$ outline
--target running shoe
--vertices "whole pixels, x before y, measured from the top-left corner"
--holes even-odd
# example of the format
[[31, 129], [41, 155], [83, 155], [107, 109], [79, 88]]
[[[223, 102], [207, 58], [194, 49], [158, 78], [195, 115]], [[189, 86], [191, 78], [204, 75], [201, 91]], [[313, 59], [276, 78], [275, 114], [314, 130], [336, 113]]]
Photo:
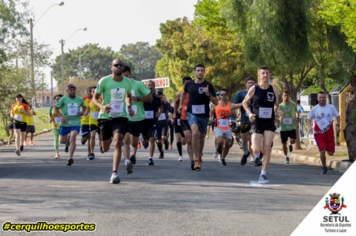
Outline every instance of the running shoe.
[[69, 159], [68, 160], [66, 165], [68, 166], [71, 166], [74, 162], [75, 161], [71, 158]]
[[250, 161], [251, 162], [253, 163], [255, 160], [253, 156], [251, 156]]
[[241, 165], [245, 165], [247, 163], [247, 159], [250, 155], [250, 152], [247, 153], [249, 154], [244, 154], [241, 160]]
[[172, 145], [169, 145], [169, 149], [173, 149]]
[[325, 175], [327, 172], [327, 167], [323, 167], [322, 170], [321, 174]]
[[15, 152], [17, 155], [18, 156], [20, 156], [20, 150], [17, 149]]
[[32, 142], [31, 141], [29, 145], [36, 145]]
[[147, 162], [148, 165], [154, 165], [154, 162], [152, 158], [149, 158]]
[[26, 140], [23, 145], [27, 146], [28, 144]]
[[217, 152], [215, 151], [214, 155], [213, 153], [213, 158], [217, 158], [218, 156]]
[[58, 155], [57, 153], [54, 158], [55, 159], [59, 159], [60, 157], [59, 153]]
[[115, 184], [116, 184], [120, 183], [120, 179], [118, 175], [116, 173], [112, 173], [112, 175], [110, 179], [110, 183]]
[[209, 137], [210, 136], [206, 135], [206, 139], [209, 139]]
[[221, 160], [220, 158], [220, 163], [222, 166], [226, 166], [227, 165], [224, 158], [222, 158]]
[[290, 144], [289, 147], [289, 152], [292, 152], [293, 150], [293, 145]]
[[136, 163], [136, 159], [135, 155], [131, 155], [130, 160], [132, 164], [135, 164]]
[[164, 158], [164, 154], [163, 150], [160, 154], [159, 159], [163, 159]]
[[285, 160], [285, 163], [288, 164], [289, 164], [289, 158], [288, 156]]
[[193, 159], [191, 162], [191, 169], [194, 170], [195, 170], [194, 165], [195, 167], [195, 163]]
[[22, 144], [20, 147], [20, 151], [23, 151], [24, 150], [24, 146]]
[[221, 154], [219, 154], [218, 156], [218, 160], [220, 163], [221, 158]]
[[100, 150], [101, 153], [104, 154], [104, 150], [102, 149], [101, 142], [99, 142]]
[[133, 164], [130, 162], [126, 162], [125, 165], [127, 173], [128, 174], [129, 174], [133, 173], [133, 169], [132, 171], [133, 168]]
[[178, 161], [182, 161], [183, 160], [183, 156], [180, 156], [178, 159]]
[[168, 150], [169, 145], [168, 140], [165, 140], [164, 142], [165, 146], [165, 150]]
[[95, 154], [93, 153], [91, 153], [89, 158], [90, 160], [94, 160], [95, 158]]
[[141, 144], [139, 143], [137, 147], [137, 148], [141, 148]]
[[261, 175], [259, 178], [259, 183], [263, 184], [267, 184], [270, 183], [266, 176], [267, 175]]
[[87, 156], [87, 160], [90, 160], [90, 155], [92, 154], [88, 154]]
[[149, 146], [149, 140], [146, 145], [143, 145], [146, 150]]
[[66, 146], [65, 148], [65, 152], [68, 152], [69, 148], [69, 147]]
[[200, 171], [201, 169], [201, 161], [199, 159], [195, 159], [194, 168], [196, 171]]
[[259, 166], [262, 165], [261, 158], [259, 157], [260, 158], [256, 158], [255, 161], [255, 166]]

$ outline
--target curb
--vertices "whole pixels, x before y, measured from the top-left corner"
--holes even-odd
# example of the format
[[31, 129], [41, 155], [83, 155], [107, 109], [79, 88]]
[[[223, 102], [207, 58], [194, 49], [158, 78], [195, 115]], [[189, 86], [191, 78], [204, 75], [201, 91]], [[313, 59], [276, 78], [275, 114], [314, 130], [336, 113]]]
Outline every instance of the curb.
[[[290, 159], [294, 161], [301, 162], [306, 164], [313, 165], [321, 166], [321, 160], [318, 158], [301, 155], [296, 154], [294, 153], [290, 153], [289, 156]], [[349, 162], [333, 161], [327, 160], [326, 163], [327, 167], [334, 168], [332, 169], [346, 170], [353, 164]], [[272, 150], [271, 154], [282, 157], [286, 157], [285, 156], [282, 150], [278, 151], [279, 150]]]
[[[36, 136], [50, 132], [52, 132], [52, 129], [47, 130], [49, 129], [47, 129], [43, 129], [45, 130], [40, 131], [42, 132], [34, 133], [34, 138]], [[9, 144], [8, 143], [8, 141], [2, 141], [4, 142], [0, 142], [0, 146], [5, 145]], [[14, 139], [10, 140], [13, 142], [16, 140]]]

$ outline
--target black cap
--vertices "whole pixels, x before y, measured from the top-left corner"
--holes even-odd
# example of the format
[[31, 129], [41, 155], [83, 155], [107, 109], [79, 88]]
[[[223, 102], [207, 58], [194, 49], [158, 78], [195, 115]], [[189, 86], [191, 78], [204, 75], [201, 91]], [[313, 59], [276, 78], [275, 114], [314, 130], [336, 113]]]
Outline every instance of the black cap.
[[183, 77], [182, 82], [184, 85], [184, 82], [188, 80], [189, 81], [193, 80], [192, 79], [191, 77], [187, 76], [185, 77]]
[[18, 94], [17, 93], [16, 98], [20, 97], [24, 97], [20, 94]]
[[72, 84], [69, 84], [67, 87], [67, 91], [71, 88], [75, 88], [77, 87]]

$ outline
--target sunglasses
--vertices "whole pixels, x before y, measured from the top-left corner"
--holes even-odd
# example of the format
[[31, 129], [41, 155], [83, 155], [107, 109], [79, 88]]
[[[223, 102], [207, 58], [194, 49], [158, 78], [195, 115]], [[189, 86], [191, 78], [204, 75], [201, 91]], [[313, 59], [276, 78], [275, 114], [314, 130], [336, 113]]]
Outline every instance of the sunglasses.
[[227, 94], [225, 93], [221, 93], [218, 95], [223, 96], [227, 96]]
[[119, 63], [117, 64], [113, 64], [114, 67], [119, 67], [117, 66], [124, 67], [124, 64], [123, 63]]

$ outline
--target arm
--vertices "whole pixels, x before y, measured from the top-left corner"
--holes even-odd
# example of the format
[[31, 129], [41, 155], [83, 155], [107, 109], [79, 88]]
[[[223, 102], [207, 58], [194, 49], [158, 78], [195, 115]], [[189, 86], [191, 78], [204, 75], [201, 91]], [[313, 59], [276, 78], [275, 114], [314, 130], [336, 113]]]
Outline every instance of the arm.
[[[153, 100], [153, 92], [150, 93], [146, 96], [140, 98], [140, 102], [149, 102]], [[132, 97], [132, 101], [137, 101], [137, 98], [136, 97]]]
[[32, 109], [33, 113], [33, 116], [36, 116], [37, 115], [35, 111], [33, 110]]
[[341, 133], [340, 132], [340, 115], [335, 119], [337, 120], [336, 129], [337, 134]]
[[84, 106], [81, 107], [81, 113], [80, 111], [79, 116], [83, 116], [86, 110], [86, 107]]
[[313, 133], [312, 126], [312, 120], [308, 119], [307, 118], [308, 130], [309, 134], [312, 134]]
[[128, 108], [129, 114], [131, 116], [135, 115], [134, 114], [134, 112], [131, 107], [132, 105], [132, 98], [131, 93], [127, 93], [126, 96], [125, 100], [127, 108]]
[[[274, 92], [276, 97], [274, 107], [275, 105], [275, 113], [278, 113], [279, 107], [279, 92], [277, 88], [275, 87], [273, 87]], [[282, 112], [281, 114], [277, 114], [280, 116], [284, 115], [283, 114]]]
[[99, 95], [96, 91], [92, 99], [93, 104], [102, 110], [107, 113], [109, 113], [111, 109], [111, 103], [108, 104], [104, 106], [102, 103], [101, 104], [99, 100], [98, 100], [100, 96], [100, 93]]
[[244, 105], [241, 103], [236, 104], [232, 103], [231, 103], [230, 107], [233, 111], [234, 110], [238, 109]]
[[176, 119], [176, 115], [180, 104], [181, 92], [178, 92], [176, 95], [176, 99], [174, 103], [174, 106], [173, 119]]
[[88, 115], [90, 111], [90, 107], [88, 106], [83, 116], [87, 116]]
[[210, 112], [209, 116], [210, 114], [209, 119], [209, 124], [212, 124], [214, 122], [213, 118], [215, 110], [215, 105], [212, 105], [210, 111]]
[[251, 112], [248, 106], [249, 103], [253, 96], [255, 92], [255, 86], [254, 86], [250, 88], [245, 98], [242, 103], [243, 107], [245, 110], [245, 111], [249, 116], [250, 121], [255, 121], [256, 118], [255, 117], [256, 115]]
[[231, 117], [236, 119], [237, 117], [236, 113], [233, 109], [232, 111], [231, 109], [230, 114]]
[[186, 93], [184, 90], [182, 94], [181, 92], [181, 96], [179, 104], [179, 109], [183, 108], [183, 102], [185, 101], [186, 97]]
[[30, 110], [28, 110], [26, 111], [20, 108], [19, 107], [19, 112], [21, 112], [21, 113], [26, 115], [30, 117], [33, 115], [31, 113]]
[[67, 119], [60, 113], [58, 108], [56, 107], [58, 106], [54, 106], [54, 110], [56, 115], [59, 117], [60, 117], [62, 123], [66, 123]]
[[158, 118], [161, 114], [163, 110], [163, 109], [162, 105], [159, 106], [158, 115], [157, 113], [156, 118]]

